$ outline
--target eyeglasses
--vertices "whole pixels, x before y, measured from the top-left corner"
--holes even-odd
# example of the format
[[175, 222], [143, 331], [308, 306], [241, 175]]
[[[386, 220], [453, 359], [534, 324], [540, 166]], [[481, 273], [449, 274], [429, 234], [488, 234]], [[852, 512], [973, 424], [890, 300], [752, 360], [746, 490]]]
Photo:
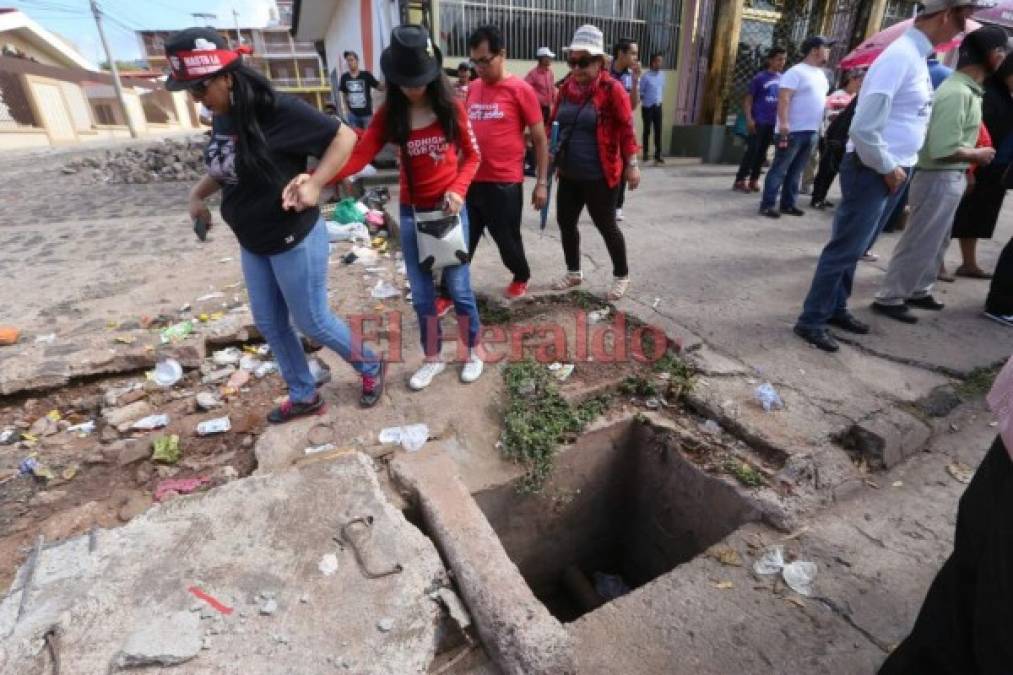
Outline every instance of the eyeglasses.
[[501, 55], [497, 53], [490, 56], [479, 58], [474, 58], [470, 61], [477, 67], [486, 67], [490, 65], [494, 60]]
[[580, 69], [588, 68], [594, 61], [593, 57], [587, 56], [577, 58], [571, 58], [567, 61], [570, 68], [582, 68]]

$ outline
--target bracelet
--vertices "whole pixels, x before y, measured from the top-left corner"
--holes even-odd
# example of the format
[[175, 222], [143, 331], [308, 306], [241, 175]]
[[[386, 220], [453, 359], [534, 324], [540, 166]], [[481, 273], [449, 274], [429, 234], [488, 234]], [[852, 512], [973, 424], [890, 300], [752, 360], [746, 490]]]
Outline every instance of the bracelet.
[[548, 181], [537, 181], [536, 183], [536, 187], [547, 187], [548, 185]]

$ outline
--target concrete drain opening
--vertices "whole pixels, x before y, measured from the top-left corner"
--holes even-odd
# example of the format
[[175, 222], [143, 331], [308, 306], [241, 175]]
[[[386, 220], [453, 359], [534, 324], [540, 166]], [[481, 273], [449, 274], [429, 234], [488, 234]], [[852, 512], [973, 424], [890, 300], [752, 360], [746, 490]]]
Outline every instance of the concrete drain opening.
[[554, 474], [540, 494], [519, 494], [513, 482], [474, 494], [474, 498], [499, 537], [504, 548], [536, 596], [557, 619], [568, 623], [622, 594], [643, 585], [700, 554], [745, 523], [762, 519], [753, 501], [725, 477], [705, 473], [682, 454], [672, 437], [653, 427], [630, 419], [585, 435], [558, 455]]

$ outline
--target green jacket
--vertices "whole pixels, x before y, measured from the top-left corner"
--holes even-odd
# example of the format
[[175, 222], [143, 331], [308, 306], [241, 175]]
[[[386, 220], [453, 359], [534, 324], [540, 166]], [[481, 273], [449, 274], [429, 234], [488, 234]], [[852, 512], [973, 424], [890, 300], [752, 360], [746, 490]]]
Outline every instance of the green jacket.
[[965, 171], [969, 166], [969, 162], [948, 162], [941, 159], [952, 155], [959, 149], [976, 147], [982, 116], [983, 87], [964, 73], [957, 71], [945, 80], [935, 93], [926, 139], [920, 153], [916, 168], [929, 171], [952, 170]]

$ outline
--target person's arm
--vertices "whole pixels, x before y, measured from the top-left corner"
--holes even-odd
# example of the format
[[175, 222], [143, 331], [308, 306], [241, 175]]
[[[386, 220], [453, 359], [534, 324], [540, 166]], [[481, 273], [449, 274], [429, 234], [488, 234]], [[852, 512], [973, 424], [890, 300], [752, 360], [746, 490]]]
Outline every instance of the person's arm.
[[384, 83], [379, 81], [370, 72], [370, 77], [371, 81], [370, 86], [375, 89], [382, 92], [386, 91]]
[[631, 112], [637, 109], [641, 102], [639, 85], [641, 73], [639, 62], [636, 62], [631, 68], [632, 85], [630, 94]]
[[751, 134], [755, 133], [756, 127], [752, 112], [753, 98], [752, 92], [750, 91], [744, 96], [742, 104], [748, 132]]
[[540, 210], [545, 206], [548, 198], [548, 191], [549, 151], [546, 130], [543, 122], [540, 121], [529, 127], [530, 133], [536, 156], [537, 170], [536, 186], [532, 195], [532, 203], [535, 209]]
[[337, 173], [345, 165], [356, 146], [358, 137], [348, 125], [342, 124], [321, 158], [314, 172], [303, 180], [293, 180], [283, 193], [283, 208], [300, 211], [318, 204], [321, 190], [328, 181], [328, 177]]
[[[369, 127], [360, 138], [346, 124], [341, 126], [325, 152], [320, 165], [313, 174], [303, 173], [293, 178], [283, 191], [283, 208], [301, 211], [316, 205], [318, 200], [313, 198], [314, 189], [318, 198], [320, 189], [325, 185], [334, 185], [364, 168], [380, 150], [385, 143], [384, 132], [384, 115], [380, 111], [374, 117]], [[343, 145], [348, 141], [343, 139], [351, 138], [351, 145], [343, 149], [334, 147], [335, 143]], [[308, 186], [311, 180], [313, 184]]]
[[850, 139], [861, 162], [883, 176], [891, 192], [897, 191], [907, 178], [905, 170], [899, 166], [897, 159], [890, 154], [886, 143], [882, 136], [882, 132], [886, 125], [892, 106], [892, 97], [885, 93], [870, 93], [860, 98], [849, 129]]
[[[616, 123], [620, 131], [620, 150], [625, 168], [625, 176], [629, 189], [634, 190], [639, 186], [640, 178], [640, 172], [638, 158], [639, 147], [636, 140], [636, 136], [633, 123], [632, 108], [627, 96], [623, 95], [610, 96]], [[618, 84], [613, 91], [626, 93]]]
[[783, 135], [791, 132], [788, 120], [788, 114], [790, 103], [796, 90], [782, 87], [778, 90], [777, 116], [779, 133]]
[[210, 229], [212, 221], [210, 212], [206, 204], [207, 199], [221, 189], [221, 185], [209, 175], [205, 175], [196, 183], [190, 191], [188, 209], [191, 220], [201, 219], [208, 224], [208, 228]]
[[[951, 130], [964, 128], [967, 116], [965, 101], [954, 95], [941, 97], [933, 107], [932, 116], [925, 144], [925, 150], [929, 157], [937, 162], [958, 163], [967, 163], [982, 165], [990, 163], [996, 154], [994, 148], [962, 146]], [[935, 130], [946, 130], [944, 134]]]
[[468, 116], [463, 105], [457, 102], [458, 116], [458, 145], [460, 156], [457, 176], [446, 192], [446, 211], [453, 214], [458, 213], [463, 206], [466, 193], [479, 167], [481, 158], [470, 123]]

